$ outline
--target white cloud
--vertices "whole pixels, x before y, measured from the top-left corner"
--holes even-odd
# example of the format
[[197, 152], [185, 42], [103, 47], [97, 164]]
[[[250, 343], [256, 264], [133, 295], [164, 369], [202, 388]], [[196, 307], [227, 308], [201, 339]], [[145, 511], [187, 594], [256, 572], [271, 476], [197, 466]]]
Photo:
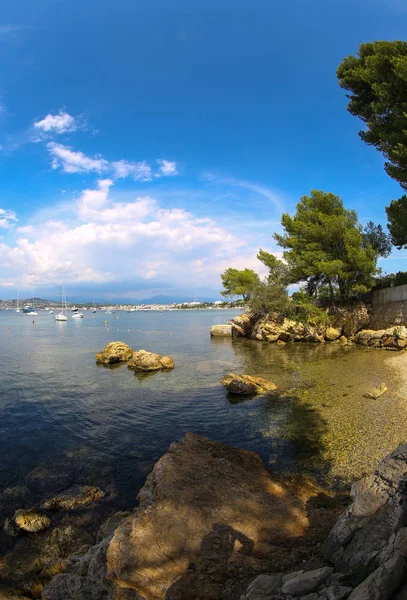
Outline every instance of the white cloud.
[[53, 142], [48, 142], [47, 147], [52, 157], [52, 166], [54, 170], [60, 166], [65, 173], [80, 173], [93, 172], [101, 173], [109, 168], [109, 162], [102, 158], [91, 158], [79, 151], [73, 151], [70, 147]]
[[[114, 199], [112, 179], [100, 179], [94, 189], [85, 189], [78, 198], [76, 203], [69, 203], [65, 218], [50, 220], [36, 226], [29, 222], [19, 229], [16, 241], [12, 244], [0, 243], [0, 282], [17, 284], [22, 287], [33, 287], [59, 283], [62, 279], [68, 284], [84, 282], [99, 284], [109, 282], [113, 285], [125, 281], [147, 281], [153, 285], [158, 281], [170, 281], [174, 286], [201, 285], [218, 285], [218, 275], [224, 264], [236, 264], [236, 256], [253, 254], [244, 240], [230, 234], [228, 230], [211, 219], [197, 217], [190, 212], [179, 208], [164, 208], [152, 197], [136, 197], [132, 200], [123, 202]], [[205, 257], [205, 268], [197, 261]]]
[[133, 163], [123, 160], [119, 161], [113, 162], [111, 164], [113, 168], [114, 172], [115, 178], [126, 178], [130, 176], [136, 181], [143, 181], [141, 182], [151, 181], [152, 177], [152, 171], [150, 166], [144, 161]]
[[159, 169], [157, 174], [156, 175], [157, 177], [166, 176], [171, 176], [178, 175], [177, 165], [175, 161], [170, 161], [163, 159], [157, 159], [157, 161], [156, 161], [159, 165]]
[[74, 131], [78, 128], [78, 124], [76, 119], [72, 116], [64, 111], [60, 111], [57, 115], [47, 114], [42, 120], [34, 122], [33, 127], [47, 133], [55, 133], [60, 134]]
[[0, 228], [8, 229], [18, 221], [16, 214], [13, 210], [5, 209], [1, 209], [0, 207]]

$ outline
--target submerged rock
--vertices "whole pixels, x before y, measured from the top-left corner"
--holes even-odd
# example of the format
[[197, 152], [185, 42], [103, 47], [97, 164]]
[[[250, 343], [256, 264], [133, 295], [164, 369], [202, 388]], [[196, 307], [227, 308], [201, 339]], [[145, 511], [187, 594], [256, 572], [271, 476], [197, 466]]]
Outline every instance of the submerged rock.
[[372, 399], [376, 399], [378, 398], [388, 391], [388, 389], [385, 383], [383, 383], [378, 386], [367, 392], [363, 395], [366, 398]]
[[260, 377], [245, 375], [228, 374], [222, 378], [221, 382], [227, 389], [230, 393], [242, 395], [252, 395], [269, 393], [276, 390], [277, 386], [272, 382]]
[[110, 342], [104, 349], [104, 350], [96, 355], [96, 362], [102, 364], [108, 365], [115, 364], [123, 362], [127, 362], [133, 354], [133, 349], [126, 344], [122, 342]]
[[104, 497], [105, 493], [99, 488], [90, 486], [74, 486], [64, 492], [64, 493], [46, 501], [42, 505], [44, 509], [53, 511], [62, 510], [73, 510], [87, 506], [92, 503], [96, 502]]
[[261, 460], [256, 454], [223, 445], [189, 432], [181, 442], [171, 444], [168, 452], [158, 461], [138, 497], [140, 504], [133, 514], [123, 521], [115, 531], [107, 552], [108, 579], [121, 588], [129, 588], [148, 600], [174, 600], [178, 598], [220, 598], [225, 581], [252, 567], [256, 560], [270, 552], [270, 539], [286, 539], [303, 535], [308, 525], [305, 509], [305, 499], [297, 498], [267, 472]]
[[16, 511], [14, 515], [14, 522], [18, 529], [22, 530], [29, 533], [37, 533], [46, 529], [50, 526], [51, 522], [50, 518], [45, 514], [34, 508], [29, 509], [21, 509]]
[[210, 331], [210, 335], [214, 337], [231, 337], [232, 335], [232, 325], [226, 324], [223, 324], [219, 325], [214, 325], [212, 326]]
[[173, 369], [175, 365], [173, 359], [168, 356], [161, 356], [161, 355], [143, 350], [134, 351], [127, 364], [129, 368], [138, 371], [143, 371], [168, 370]]

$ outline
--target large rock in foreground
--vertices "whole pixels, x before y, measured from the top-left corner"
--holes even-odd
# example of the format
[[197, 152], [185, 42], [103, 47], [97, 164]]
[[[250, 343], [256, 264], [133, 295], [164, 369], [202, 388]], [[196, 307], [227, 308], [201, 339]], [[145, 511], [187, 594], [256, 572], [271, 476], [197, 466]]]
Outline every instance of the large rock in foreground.
[[278, 387], [272, 382], [260, 377], [245, 375], [228, 374], [222, 378], [221, 382], [231, 394], [248, 395], [266, 394], [275, 391]]
[[131, 369], [144, 372], [169, 369], [173, 369], [175, 365], [173, 359], [168, 356], [161, 356], [161, 355], [143, 350], [139, 350], [134, 352], [126, 365]]
[[121, 363], [122, 362], [126, 362], [130, 359], [134, 352], [132, 348], [126, 344], [122, 342], [110, 342], [104, 349], [104, 350], [96, 355], [96, 362], [102, 364], [108, 365]]
[[169, 600], [182, 597], [211, 599], [220, 598], [220, 591], [227, 575], [241, 571], [254, 560], [270, 552], [270, 539], [285, 539], [303, 535], [308, 525], [304, 500], [299, 499], [271, 477], [256, 454], [223, 445], [189, 432], [181, 442], [171, 444], [168, 452], [158, 461], [139, 495], [140, 506], [116, 530], [107, 551], [108, 579], [119, 587], [132, 589], [148, 600]]

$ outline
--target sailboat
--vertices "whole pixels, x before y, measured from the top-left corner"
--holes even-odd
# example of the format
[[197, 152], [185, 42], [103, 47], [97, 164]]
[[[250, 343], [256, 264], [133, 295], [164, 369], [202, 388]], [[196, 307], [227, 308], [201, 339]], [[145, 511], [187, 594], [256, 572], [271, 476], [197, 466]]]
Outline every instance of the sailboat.
[[93, 304], [92, 313], [96, 313], [97, 311], [95, 305], [95, 301], [93, 298]]
[[[62, 285], [62, 295], [61, 312], [55, 316], [55, 320], [58, 321], [67, 321], [68, 319], [66, 312], [67, 312], [67, 308], [66, 301], [64, 285]], [[65, 310], [65, 315], [64, 313]]]
[[20, 313], [19, 302], [19, 292], [17, 295], [17, 304], [16, 313]]

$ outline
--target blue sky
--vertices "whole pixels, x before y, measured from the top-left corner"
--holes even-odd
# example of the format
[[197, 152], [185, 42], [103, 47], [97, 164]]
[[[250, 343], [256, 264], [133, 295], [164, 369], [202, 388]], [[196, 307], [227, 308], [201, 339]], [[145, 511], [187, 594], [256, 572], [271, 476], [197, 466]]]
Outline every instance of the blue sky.
[[[386, 225], [384, 206], [402, 195], [401, 188], [384, 173], [382, 155], [361, 142], [357, 134], [362, 124], [346, 112], [346, 97], [337, 84], [335, 70], [344, 56], [356, 53], [359, 43], [379, 39], [403, 39], [407, 30], [407, 6], [403, 0], [234, 0], [172, 0], [117, 0], [113, 3], [90, 0], [9, 0], [3, 3], [0, 18], [0, 297], [58, 295], [63, 280], [71, 298], [140, 299], [158, 294], [217, 299], [221, 288], [219, 275], [227, 266], [261, 268], [255, 257], [259, 246], [279, 253], [271, 235], [280, 228], [281, 212], [293, 212], [300, 196], [315, 188], [340, 194], [347, 207], [356, 209], [363, 224], [370, 220]], [[406, 251], [395, 252], [380, 264], [388, 272], [406, 270]]]

